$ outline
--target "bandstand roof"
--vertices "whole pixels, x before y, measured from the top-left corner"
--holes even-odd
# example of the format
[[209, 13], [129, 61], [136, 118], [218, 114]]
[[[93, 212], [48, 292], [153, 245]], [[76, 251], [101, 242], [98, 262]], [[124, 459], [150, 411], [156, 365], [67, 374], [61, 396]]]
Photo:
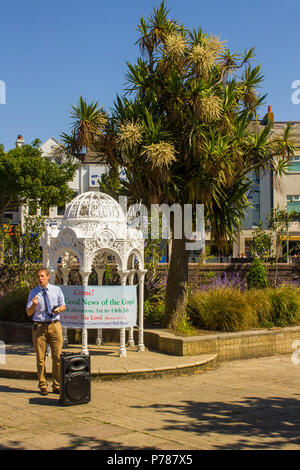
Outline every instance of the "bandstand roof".
[[57, 259], [66, 253], [70, 253], [78, 258], [80, 262], [80, 270], [90, 272], [92, 265], [95, 265], [95, 259], [99, 259], [99, 255], [105, 253], [114, 256], [120, 269], [126, 270], [133, 263], [134, 257], [138, 258], [140, 269], [143, 269], [144, 263], [143, 255], [144, 251], [144, 240], [141, 230], [128, 226], [126, 217], [122, 208], [118, 202], [110, 196], [104, 193], [93, 191], [80, 194], [73, 199], [66, 209], [60, 227], [48, 228], [42, 242], [44, 258], [50, 269], [57, 269]]

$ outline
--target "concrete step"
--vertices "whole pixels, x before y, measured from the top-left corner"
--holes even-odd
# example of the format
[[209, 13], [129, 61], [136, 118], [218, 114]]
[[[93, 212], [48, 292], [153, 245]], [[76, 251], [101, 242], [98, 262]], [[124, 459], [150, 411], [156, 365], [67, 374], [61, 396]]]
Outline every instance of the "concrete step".
[[[136, 378], [150, 378], [169, 375], [170, 376], [187, 374], [191, 374], [212, 368], [217, 365], [217, 354], [203, 354], [195, 356], [175, 356], [147, 350], [144, 352], [138, 352], [136, 347], [127, 348], [127, 357], [119, 357], [119, 345], [110, 344], [98, 346], [94, 345], [89, 345], [89, 350], [91, 361], [91, 376], [92, 380], [106, 380]], [[36, 379], [36, 358], [35, 353], [31, 344], [14, 344], [6, 346], [5, 364], [0, 364], [0, 377], [27, 379]], [[81, 349], [81, 345], [70, 345], [63, 352], [80, 353]], [[51, 370], [52, 368], [51, 357], [46, 357], [46, 364], [47, 376], [51, 379]]]

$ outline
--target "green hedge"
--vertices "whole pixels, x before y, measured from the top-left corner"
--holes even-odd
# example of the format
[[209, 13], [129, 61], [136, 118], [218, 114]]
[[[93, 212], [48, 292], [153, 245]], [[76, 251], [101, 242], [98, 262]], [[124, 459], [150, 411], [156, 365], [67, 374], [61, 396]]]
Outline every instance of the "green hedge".
[[0, 298], [0, 320], [5, 321], [19, 322], [22, 323], [27, 322], [31, 322], [26, 313], [26, 305], [28, 297], [29, 291], [27, 288], [19, 288], [1, 297]]

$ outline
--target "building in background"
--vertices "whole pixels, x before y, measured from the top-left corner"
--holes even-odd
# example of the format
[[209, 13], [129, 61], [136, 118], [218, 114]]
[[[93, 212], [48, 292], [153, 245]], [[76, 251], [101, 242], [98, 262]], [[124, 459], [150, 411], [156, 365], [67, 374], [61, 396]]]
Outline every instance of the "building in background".
[[[4, 223], [6, 227], [5, 227], [8, 231], [13, 233], [13, 228], [14, 226], [19, 224], [21, 219], [22, 219], [22, 206], [21, 206], [16, 203], [11, 203], [7, 208], [4, 215]], [[24, 139], [22, 135], [18, 135], [15, 144], [16, 147], [21, 147], [25, 144]]]
[[[289, 211], [296, 210], [299, 214], [291, 224], [289, 230], [289, 236], [290, 248], [297, 250], [297, 244], [300, 240], [300, 122], [293, 122], [293, 136], [296, 142], [297, 149], [289, 165], [287, 174], [280, 177], [276, 175], [271, 171], [263, 172], [261, 171], [259, 176], [251, 175], [253, 183], [253, 188], [248, 195], [248, 199], [251, 205], [247, 212], [243, 224], [243, 230], [239, 233], [233, 246], [233, 257], [235, 258], [243, 255], [248, 256], [250, 253], [250, 247], [253, 235], [253, 232], [260, 222], [265, 230], [268, 230], [268, 217], [272, 210], [278, 207]], [[260, 128], [265, 125], [270, 121], [273, 123], [272, 130], [273, 135], [282, 136], [288, 121], [276, 122], [270, 106], [265, 119], [259, 125]], [[282, 241], [286, 241], [286, 236], [282, 236]]]
[[[73, 191], [75, 197], [79, 194], [89, 191], [97, 191], [99, 188], [99, 180], [101, 180], [102, 175], [108, 172], [108, 165], [98, 164], [92, 156], [88, 157], [83, 154], [82, 162], [79, 166], [73, 179], [69, 184], [69, 186]], [[55, 156], [55, 149], [59, 147], [60, 143], [55, 138], [51, 137], [41, 145], [42, 156], [58, 163], [58, 165], [61, 161], [61, 156]], [[59, 223], [59, 221], [63, 216], [65, 210], [65, 206], [61, 207], [51, 207], [49, 211], [47, 223]]]

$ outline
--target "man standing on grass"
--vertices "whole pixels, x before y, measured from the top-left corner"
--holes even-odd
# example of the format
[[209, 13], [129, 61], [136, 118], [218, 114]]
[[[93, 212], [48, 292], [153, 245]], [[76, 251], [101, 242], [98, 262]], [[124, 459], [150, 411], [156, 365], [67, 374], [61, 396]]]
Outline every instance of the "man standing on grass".
[[44, 268], [40, 268], [37, 273], [39, 286], [31, 290], [29, 294], [26, 309], [27, 315], [33, 318], [33, 326], [32, 335], [37, 361], [38, 386], [39, 386], [41, 395], [48, 395], [46, 376], [45, 362], [47, 343], [49, 343], [51, 349], [52, 365], [53, 393], [59, 393], [60, 373], [60, 356], [62, 351], [63, 339], [59, 313], [66, 309], [64, 296], [60, 287], [55, 285], [49, 284], [50, 276], [48, 269]]

